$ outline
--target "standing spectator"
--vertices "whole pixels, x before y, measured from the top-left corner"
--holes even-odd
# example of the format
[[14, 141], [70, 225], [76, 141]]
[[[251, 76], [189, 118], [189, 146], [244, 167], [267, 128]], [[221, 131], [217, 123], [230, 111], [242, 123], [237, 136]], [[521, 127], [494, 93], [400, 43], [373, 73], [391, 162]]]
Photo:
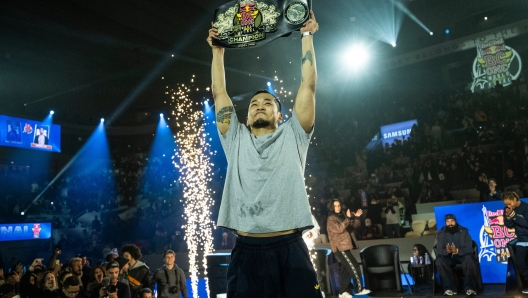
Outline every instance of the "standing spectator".
[[[525, 282], [528, 282], [528, 208], [528, 204], [519, 200], [519, 196], [514, 192], [505, 192], [502, 198], [502, 200], [505, 205], [504, 214], [504, 223], [507, 228], [515, 228], [515, 232], [518, 240], [516, 244], [515, 263], [520, 272], [521, 275]], [[528, 295], [528, 288], [524, 288], [522, 292]]]
[[488, 189], [485, 194], [483, 198], [484, 203], [485, 202], [490, 201], [501, 200], [502, 198], [502, 191], [499, 189], [497, 189], [497, 184], [495, 179], [491, 178], [490, 178], [488, 182]]
[[96, 216], [95, 214], [94, 219], [91, 224], [92, 228], [92, 230], [94, 230], [98, 232], [100, 232], [101, 228], [101, 224], [100, 219], [99, 221], [97, 214]]
[[[73, 276], [70, 276], [65, 279], [59, 292], [60, 294], [60, 298], [71, 298], [82, 297], [80, 295], [82, 291], [80, 281], [77, 277]], [[96, 296], [94, 297], [98, 297], [100, 296]]]
[[336, 199], [331, 202], [333, 208], [328, 217], [327, 230], [330, 244], [332, 251], [341, 263], [341, 277], [339, 291], [339, 298], [352, 298], [350, 292], [353, 288], [349, 280], [354, 279], [354, 287], [355, 295], [364, 295], [371, 292], [363, 287], [360, 268], [356, 260], [352, 254], [353, 245], [351, 236], [347, 228], [351, 225], [355, 228], [360, 227], [360, 222], [359, 218], [363, 212], [359, 208], [356, 213], [352, 213], [347, 209], [346, 216], [341, 207], [341, 202]]
[[400, 216], [398, 199], [394, 195], [391, 199], [387, 200], [386, 207], [384, 211], [386, 215], [386, 227], [385, 225], [386, 236], [389, 238], [401, 238], [400, 227]]
[[139, 247], [133, 244], [127, 244], [122, 248], [121, 252], [124, 258], [128, 259], [128, 279], [130, 287], [132, 297], [136, 297], [136, 292], [140, 289], [149, 286], [150, 281], [149, 279], [150, 271], [147, 265], [140, 261], [142, 255]]
[[472, 240], [467, 229], [459, 225], [454, 214], [447, 214], [445, 217], [446, 225], [439, 232], [436, 239], [437, 243], [435, 251], [436, 253], [436, 264], [438, 268], [444, 293], [449, 296], [456, 295], [456, 286], [452, 269], [457, 264], [462, 264], [464, 276], [464, 288], [466, 295], [471, 296], [476, 295], [476, 280], [478, 271], [478, 262], [473, 252]]
[[164, 261], [165, 265], [160, 268], [154, 273], [152, 281], [152, 285], [157, 284], [158, 294], [158, 298], [179, 298], [181, 293], [182, 298], [188, 298], [185, 276], [183, 270], [178, 267], [175, 262], [176, 258], [175, 251], [169, 250], [164, 253]]
[[[119, 281], [118, 280], [120, 270], [119, 267], [119, 263], [114, 261], [106, 264], [106, 273], [109, 278], [109, 286], [102, 285], [94, 289], [93, 294], [92, 292], [91, 298], [102, 298], [106, 297], [111, 298], [131, 298], [130, 289], [128, 285]], [[108, 291], [113, 288], [117, 291], [113, 292]]]

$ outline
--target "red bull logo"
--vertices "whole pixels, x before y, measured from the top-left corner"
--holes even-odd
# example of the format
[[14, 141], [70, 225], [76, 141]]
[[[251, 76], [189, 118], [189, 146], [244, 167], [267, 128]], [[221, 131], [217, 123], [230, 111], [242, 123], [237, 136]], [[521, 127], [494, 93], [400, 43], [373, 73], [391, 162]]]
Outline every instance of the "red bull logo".
[[509, 255], [507, 248], [507, 244], [516, 237], [514, 229], [508, 229], [504, 224], [503, 210], [489, 211], [484, 208], [483, 210], [484, 220], [484, 224], [483, 229], [489, 238], [490, 242], [490, 246], [492, 245], [495, 249], [496, 261], [500, 263], [502, 262], [506, 262]]
[[30, 134], [34, 133], [33, 132], [33, 129], [31, 125], [27, 123], [24, 126], [23, 133]]
[[32, 227], [33, 234], [33, 238], [40, 238], [40, 233], [41, 229], [40, 227], [40, 223], [36, 223], [34, 224], [33, 225], [33, 229]]

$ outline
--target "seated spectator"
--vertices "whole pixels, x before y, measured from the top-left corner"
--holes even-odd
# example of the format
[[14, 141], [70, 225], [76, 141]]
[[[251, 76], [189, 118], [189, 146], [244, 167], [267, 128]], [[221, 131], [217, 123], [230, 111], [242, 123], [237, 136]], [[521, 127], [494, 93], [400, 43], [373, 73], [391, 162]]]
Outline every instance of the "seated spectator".
[[486, 190], [485, 195], [484, 193], [483, 200], [484, 202], [491, 201], [501, 200], [502, 198], [502, 192], [501, 190], [497, 188], [497, 184], [495, 179], [491, 178], [490, 178], [488, 182], [488, 190]]
[[453, 200], [453, 196], [442, 187], [440, 187], [438, 193], [437, 192], [435, 201], [451, 201]]
[[382, 238], [382, 232], [380, 228], [376, 225], [372, 225], [371, 219], [367, 218], [365, 220], [365, 224], [361, 229], [361, 239], [364, 240], [378, 239]]

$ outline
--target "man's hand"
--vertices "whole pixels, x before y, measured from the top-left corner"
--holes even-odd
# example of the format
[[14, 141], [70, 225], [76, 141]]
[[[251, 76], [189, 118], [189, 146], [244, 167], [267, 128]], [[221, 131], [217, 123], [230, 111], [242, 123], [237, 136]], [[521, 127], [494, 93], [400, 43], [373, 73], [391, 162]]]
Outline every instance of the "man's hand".
[[449, 243], [447, 243], [446, 248], [446, 250], [448, 254], [452, 253], [451, 247]]
[[61, 254], [61, 252], [60, 247], [59, 249], [58, 247], [54, 249], [53, 254], [54, 257], [59, 256], [57, 255]]
[[107, 289], [105, 287], [101, 287], [99, 291], [99, 297], [103, 298], [103, 297], [107, 296]]
[[453, 242], [451, 245], [451, 253], [456, 254], [458, 254], [458, 249]]
[[20, 274], [16, 271], [14, 271], [12, 275], [15, 280], [16, 283], [19, 283], [20, 281]]
[[16, 263], [15, 270], [16, 271], [14, 272], [19, 273], [23, 272], [23, 265], [20, 261], [17, 265]]
[[311, 32], [313, 35], [319, 28], [318, 24], [316, 21], [314, 14], [312, 10], [310, 10], [310, 19], [306, 22], [304, 23], [302, 28], [300, 30], [301, 34], [305, 32]]
[[116, 288], [116, 292], [112, 293], [108, 293], [108, 296], [106, 297], [111, 298], [118, 298], [118, 293], [117, 295], [118, 290]]
[[[218, 31], [216, 28], [212, 28], [210, 29], [209, 30], [209, 34], [206, 40], [207, 40], [208, 44], [214, 49], [215, 48], [223, 48], [218, 46], [217, 46], [213, 44], [213, 38], [216, 39], [218, 38]], [[213, 23], [210, 24], [213, 26]]]

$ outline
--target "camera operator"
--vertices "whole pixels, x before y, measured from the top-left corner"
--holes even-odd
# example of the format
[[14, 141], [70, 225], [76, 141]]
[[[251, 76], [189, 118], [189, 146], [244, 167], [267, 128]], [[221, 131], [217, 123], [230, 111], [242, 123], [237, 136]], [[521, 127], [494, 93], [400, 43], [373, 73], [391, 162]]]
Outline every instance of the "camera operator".
[[186, 279], [183, 270], [178, 267], [175, 263], [176, 256], [174, 251], [168, 249], [164, 254], [164, 261], [165, 265], [158, 269], [154, 274], [152, 282], [152, 286], [157, 283], [158, 285], [158, 298], [179, 298], [181, 293], [182, 298], [188, 298], [187, 290], [186, 285]]
[[124, 283], [118, 281], [119, 271], [119, 263], [114, 261], [106, 264], [106, 269], [107, 277], [103, 278], [102, 285], [99, 287], [93, 290], [91, 298], [131, 298], [130, 289], [128, 285]]

